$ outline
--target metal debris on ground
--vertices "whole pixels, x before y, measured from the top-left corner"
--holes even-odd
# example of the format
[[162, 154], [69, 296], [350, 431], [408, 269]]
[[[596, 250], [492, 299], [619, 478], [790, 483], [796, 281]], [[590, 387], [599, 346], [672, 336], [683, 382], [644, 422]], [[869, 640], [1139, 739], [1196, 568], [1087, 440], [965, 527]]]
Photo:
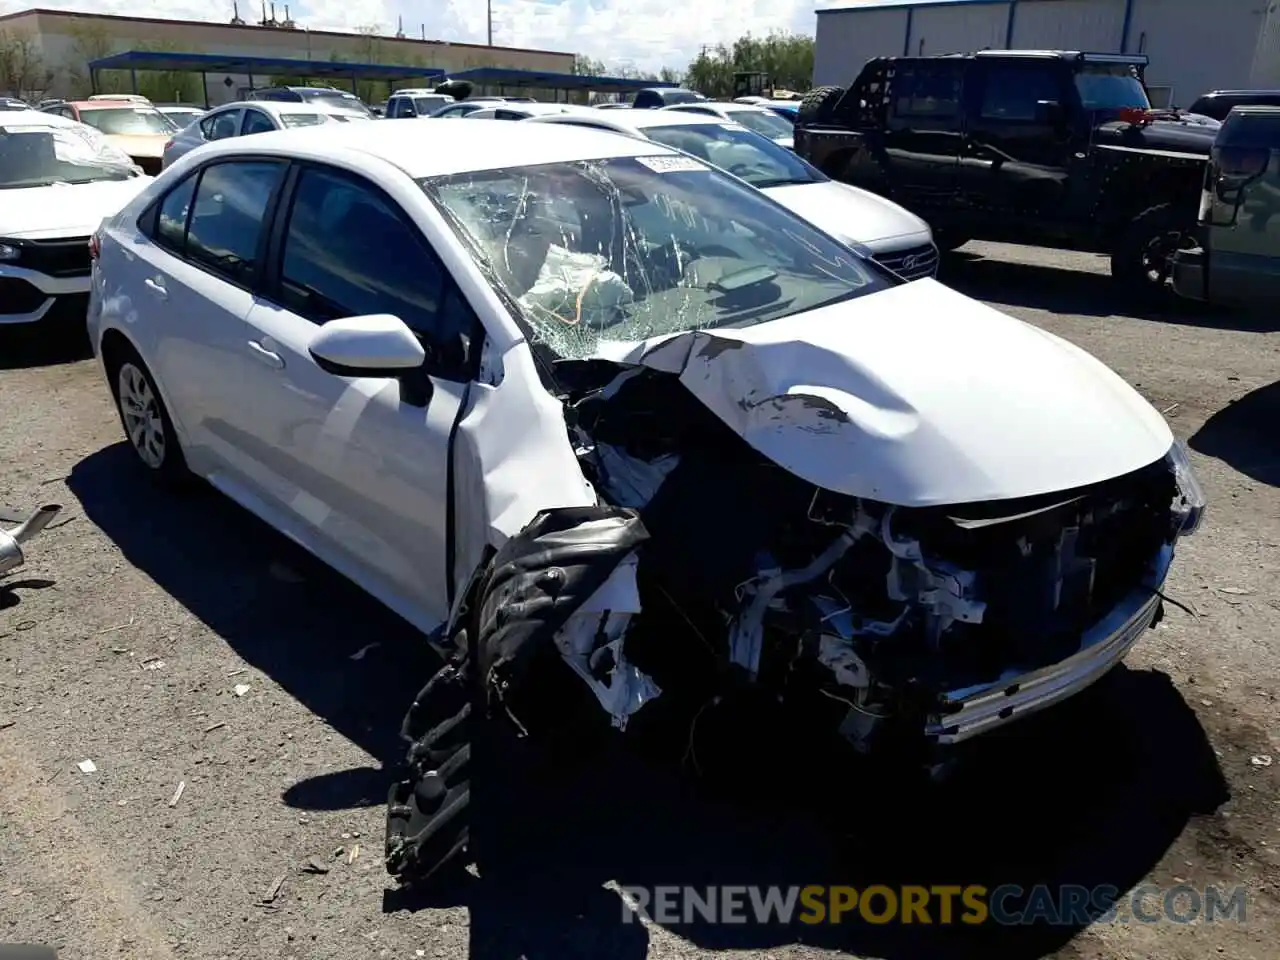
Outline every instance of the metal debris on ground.
[[86, 759], [77, 764], [78, 769], [83, 773], [88, 774], [98, 771], [96, 765], [91, 759]]
[[377, 642], [373, 642], [366, 645], [351, 655], [350, 655], [349, 659], [356, 661], [362, 660], [370, 650], [371, 650], [381, 645]]
[[149, 659], [142, 661], [142, 668], [145, 670], [158, 670], [164, 668], [165, 664], [165, 661], [160, 659]]
[[0, 730], [4, 730], [12, 727], [16, 725], [16, 721], [12, 720], [6, 721], [0, 721]]
[[323, 864], [315, 857], [310, 857], [303, 868], [303, 872], [317, 874], [327, 874], [330, 868]]
[[238, 684], [233, 688], [233, 692], [236, 697], [241, 697], [248, 693], [251, 688], [249, 684]]
[[286, 874], [280, 874], [274, 879], [264, 895], [262, 899], [262, 903], [272, 903], [278, 896], [284, 883], [286, 878]]
[[98, 635], [102, 635], [114, 632], [131, 627], [135, 624], [135, 617], [131, 614], [128, 620], [129, 621], [98, 631]]
[[231, 677], [235, 676], [240, 675], [246, 672], [246, 668], [239, 668], [229, 671], [225, 676]]
[[1219, 589], [1221, 593], [1238, 596], [1250, 595], [1252, 591], [1246, 588], [1234, 587], [1221, 587]]
[[1272, 765], [1274, 759], [1269, 755], [1262, 754], [1251, 757], [1250, 763], [1254, 766], [1261, 767], [1268, 767]]
[[360, 844], [359, 843], [353, 845], [348, 855], [347, 863], [352, 865], [359, 856], [361, 849]]
[[207, 726], [204, 730], [205, 733], [210, 733], [226, 726], [226, 721], [220, 721]]
[[169, 808], [175, 807], [181, 798], [185, 790], [186, 785], [185, 781], [180, 781], [174, 793], [168, 803]]

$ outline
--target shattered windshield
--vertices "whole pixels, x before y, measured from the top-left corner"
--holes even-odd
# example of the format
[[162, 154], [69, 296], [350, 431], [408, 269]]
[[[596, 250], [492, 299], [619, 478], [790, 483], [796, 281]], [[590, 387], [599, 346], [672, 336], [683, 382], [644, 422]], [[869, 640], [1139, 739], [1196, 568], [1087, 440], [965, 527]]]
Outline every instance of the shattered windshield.
[[735, 123], [709, 123], [692, 125], [686, 124], [645, 128], [644, 133], [649, 139], [693, 155], [735, 175], [759, 189], [788, 184], [825, 182], [827, 178], [792, 151]]
[[1083, 107], [1087, 110], [1114, 110], [1129, 108], [1149, 109], [1151, 105], [1146, 92], [1132, 67], [1121, 64], [1096, 64], [1087, 66], [1075, 76], [1075, 84]]
[[666, 155], [557, 163], [424, 179], [421, 186], [476, 256], [497, 289], [514, 301], [533, 338], [566, 359], [594, 355], [605, 342], [631, 342], [682, 331], [758, 324], [887, 288], [892, 283], [841, 245], [750, 188], [689, 156]]
[[138, 174], [130, 157], [111, 145], [96, 131], [77, 125], [59, 126], [23, 125], [8, 127], [0, 126], [0, 189], [46, 186], [56, 183], [84, 183], [102, 180], [124, 180]]

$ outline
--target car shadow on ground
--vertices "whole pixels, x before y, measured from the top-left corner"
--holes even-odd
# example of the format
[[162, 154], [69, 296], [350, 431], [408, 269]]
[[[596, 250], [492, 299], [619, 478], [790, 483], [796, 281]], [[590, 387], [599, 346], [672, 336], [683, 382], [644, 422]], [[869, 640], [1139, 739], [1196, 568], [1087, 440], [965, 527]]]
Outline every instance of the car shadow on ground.
[[[888, 779], [850, 761], [798, 771], [775, 751], [764, 749], [735, 795], [709, 791], [672, 767], [656, 768], [618, 750], [549, 790], [535, 787], [513, 799], [510, 809], [536, 840], [494, 880], [468, 873], [462, 881], [417, 892], [389, 890], [383, 906], [388, 912], [463, 902], [471, 911], [471, 956], [477, 960], [646, 956], [646, 932], [617, 888], [629, 891], [632, 904], [649, 891], [652, 920], [703, 950], [775, 950], [798, 944], [857, 956], [1035, 958], [1057, 951], [1087, 924], [1082, 910], [1072, 911], [1069, 897], [1117, 895], [1141, 883], [1194, 816], [1210, 813], [1229, 798], [1228, 788], [1200, 722], [1165, 674], [1120, 668], [1077, 699], [999, 733], [973, 753], [951, 782], [938, 786]], [[725, 886], [797, 888], [812, 886], [986, 887], [993, 915], [982, 925], [960, 922], [963, 908], [957, 895], [951, 923], [944, 923], [938, 896], [928, 902], [932, 923], [869, 922], [855, 909], [839, 923], [806, 923], [799, 905], [790, 922], [712, 923], [700, 915], [655, 917], [656, 888]], [[1009, 924], [1037, 884], [1050, 891], [1062, 914], [1041, 913], [1037, 923]], [[873, 900], [872, 921], [886, 908], [884, 898]]]
[[69, 330], [62, 327], [47, 329], [38, 324], [20, 326], [0, 327], [0, 370], [18, 369], [63, 364], [82, 360], [92, 356], [92, 350], [86, 333], [79, 329]]
[[[403, 752], [398, 736], [401, 718], [437, 659], [418, 631], [230, 500], [203, 485], [179, 494], [159, 493], [143, 479], [128, 444], [122, 442], [90, 455], [75, 466], [66, 482], [88, 518], [111, 538], [127, 559], [218, 634], [244, 660], [267, 675], [340, 734], [376, 758], [397, 761]], [[385, 802], [388, 774], [379, 769], [350, 771], [308, 783], [286, 799], [296, 806], [317, 809], [342, 809]], [[368, 644], [378, 644], [353, 661]]]
[[985, 257], [962, 249], [943, 257], [938, 276], [939, 281], [972, 298], [996, 304], [1044, 310], [1052, 313], [1102, 317], [1120, 315], [1177, 324], [1256, 332], [1280, 331], [1280, 318], [1273, 312], [1230, 310], [1179, 298], [1170, 291], [1144, 304], [1126, 298], [1117, 288], [1110, 275]]
[[[420, 890], [388, 889], [383, 906], [387, 912], [460, 904], [469, 908], [472, 960], [644, 958], [651, 934], [616, 889], [668, 886], [954, 885], [1130, 888], [1144, 878], [1192, 817], [1225, 803], [1228, 790], [1200, 722], [1165, 675], [1120, 668], [1073, 701], [993, 735], [944, 787], [904, 786], [855, 763], [788, 763], [787, 748], [760, 743], [758, 759], [730, 789], [711, 790], [675, 765], [657, 765], [623, 748], [606, 752], [510, 797], [511, 811], [530, 839], [529, 848], [501, 871], [467, 872]], [[286, 791], [285, 802], [312, 810], [380, 805], [404, 749], [397, 736], [403, 713], [436, 664], [419, 633], [231, 502], [209, 490], [165, 496], [138, 482], [131, 452], [122, 442], [80, 461], [67, 481], [86, 513], [137, 566], [303, 705], [384, 764], [382, 768], [348, 770], [303, 781]], [[893, 958], [928, 956], [1038, 957], [1057, 949], [1081, 928], [1083, 917], [1018, 926], [944, 924], [936, 900], [932, 926], [854, 920], [839, 924], [666, 922], [661, 925], [703, 950], [776, 949], [793, 944]], [[372, 642], [381, 644], [354, 663], [350, 657]]]
[[1276, 427], [1280, 420], [1280, 380], [1253, 391], [1213, 414], [1188, 441], [1190, 447], [1203, 454], [1222, 460], [1236, 470], [1259, 482], [1280, 487], [1280, 440]]

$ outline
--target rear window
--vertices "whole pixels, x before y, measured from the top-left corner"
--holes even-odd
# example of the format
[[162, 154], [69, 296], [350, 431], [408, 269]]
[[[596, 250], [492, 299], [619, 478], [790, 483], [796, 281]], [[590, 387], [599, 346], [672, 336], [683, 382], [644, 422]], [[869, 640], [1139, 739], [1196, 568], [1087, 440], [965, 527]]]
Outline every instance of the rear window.
[[280, 113], [280, 120], [286, 128], [301, 127], [323, 124], [328, 119], [327, 115], [316, 113]]
[[1272, 111], [1243, 113], [1234, 109], [1226, 118], [1218, 134], [1216, 142], [1218, 146], [1256, 148], [1280, 149], [1280, 107]]
[[146, 135], [171, 134], [178, 126], [154, 108], [140, 106], [125, 108], [86, 109], [80, 110], [80, 120], [110, 135]]
[[331, 91], [307, 91], [301, 96], [305, 103], [322, 103], [347, 109], [366, 114], [370, 112], [365, 104], [353, 94], [337, 90]]

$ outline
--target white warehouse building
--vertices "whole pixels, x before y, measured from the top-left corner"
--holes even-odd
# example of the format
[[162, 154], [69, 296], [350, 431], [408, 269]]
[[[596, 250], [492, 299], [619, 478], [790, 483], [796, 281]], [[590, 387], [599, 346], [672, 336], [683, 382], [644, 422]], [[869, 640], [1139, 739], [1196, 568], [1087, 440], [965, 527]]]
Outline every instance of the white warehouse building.
[[1054, 49], [1148, 55], [1150, 61], [1146, 76], [1155, 104], [1188, 107], [1198, 96], [1213, 89], [1280, 89], [1280, 0], [845, 0], [817, 10], [814, 85], [849, 85], [868, 59], [883, 56], [925, 56], [988, 49]]

